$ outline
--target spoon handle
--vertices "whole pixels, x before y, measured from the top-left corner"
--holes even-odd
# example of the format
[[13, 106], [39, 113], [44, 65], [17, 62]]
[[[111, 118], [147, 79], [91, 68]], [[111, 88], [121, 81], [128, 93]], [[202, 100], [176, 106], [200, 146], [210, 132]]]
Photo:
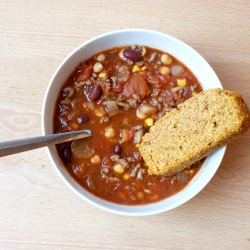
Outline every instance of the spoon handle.
[[91, 136], [91, 131], [89, 130], [79, 130], [81, 131], [76, 131], [63, 133], [47, 135], [45, 136], [41, 136], [23, 139], [13, 140], [12, 141], [0, 142], [0, 157], [6, 156], [12, 154], [14, 154], [26, 151], [31, 150], [42, 147], [69, 141], [76, 140]]

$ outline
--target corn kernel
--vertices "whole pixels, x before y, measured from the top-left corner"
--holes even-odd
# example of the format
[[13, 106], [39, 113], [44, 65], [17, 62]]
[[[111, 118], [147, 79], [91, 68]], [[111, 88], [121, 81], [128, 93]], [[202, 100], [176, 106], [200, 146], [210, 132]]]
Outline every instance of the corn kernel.
[[97, 117], [103, 117], [105, 114], [105, 109], [104, 111], [103, 107], [99, 107], [95, 109], [94, 112]]
[[100, 72], [98, 75], [99, 78], [107, 78], [107, 73], [105, 72]]
[[153, 118], [148, 118], [145, 120], [145, 124], [148, 128], [149, 127], [153, 126], [154, 122]]
[[110, 138], [114, 137], [115, 133], [114, 129], [110, 127], [107, 127], [105, 130], [105, 137]]
[[143, 71], [147, 69], [147, 66], [142, 66], [141, 70]]
[[115, 172], [115, 173], [119, 174], [123, 174], [124, 173], [124, 169], [121, 164], [116, 164], [116, 166], [115, 164], [113, 168]]
[[186, 79], [177, 79], [177, 86], [182, 87], [186, 86]]
[[170, 73], [170, 69], [166, 66], [162, 66], [161, 68], [160, 66], [159, 72], [164, 75], [166, 75]]
[[101, 162], [101, 159], [99, 155], [94, 155], [90, 160], [91, 163], [93, 164], [97, 164]]
[[124, 181], [125, 180], [128, 180], [130, 177], [131, 176], [127, 173], [126, 172], [123, 176]]
[[170, 65], [172, 61], [172, 58], [167, 54], [163, 54], [161, 57], [161, 62], [166, 65]]
[[137, 72], [141, 71], [141, 69], [139, 65], [134, 65], [132, 69], [132, 72]]
[[192, 92], [192, 96], [194, 96], [198, 94], [196, 92]]
[[140, 144], [135, 144], [135, 148], [136, 146], [138, 149], [139, 145]]

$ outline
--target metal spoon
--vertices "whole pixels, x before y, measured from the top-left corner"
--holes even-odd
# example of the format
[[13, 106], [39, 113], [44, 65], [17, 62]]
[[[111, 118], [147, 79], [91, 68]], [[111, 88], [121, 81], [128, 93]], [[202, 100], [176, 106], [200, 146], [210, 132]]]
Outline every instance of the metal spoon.
[[10, 141], [0, 143], [0, 157], [18, 153], [42, 147], [60, 143], [85, 138], [91, 136], [92, 134], [90, 130], [79, 130], [81, 131], [77, 131], [48, 135], [29, 138]]

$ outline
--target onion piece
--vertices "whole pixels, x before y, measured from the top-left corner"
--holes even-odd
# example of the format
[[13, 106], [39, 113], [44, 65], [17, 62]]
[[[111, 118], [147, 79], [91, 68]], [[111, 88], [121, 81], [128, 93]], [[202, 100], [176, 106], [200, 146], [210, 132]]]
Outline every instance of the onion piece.
[[136, 133], [135, 131], [134, 140], [134, 144], [137, 144], [141, 142], [143, 134], [143, 129], [138, 130]]
[[113, 101], [106, 101], [102, 103], [105, 105], [105, 110], [108, 112], [106, 113], [112, 114], [116, 114], [119, 110], [119, 106], [118, 108], [117, 102]]
[[134, 137], [135, 131], [131, 129], [130, 130], [128, 129], [122, 129], [121, 134], [121, 143], [125, 143], [126, 142], [132, 141], [133, 137]]
[[153, 106], [147, 103], [143, 103], [141, 104], [140, 104], [136, 111], [136, 116], [140, 119], [144, 119], [156, 113], [157, 111], [157, 109]]
[[174, 65], [170, 67], [171, 74], [174, 76], [178, 76], [184, 72], [184, 68], [180, 65]]
[[70, 87], [66, 87], [63, 89], [63, 93], [67, 96], [65, 97], [69, 98], [73, 96], [75, 91], [74, 90], [74, 89]]
[[171, 89], [172, 92], [176, 92], [182, 89], [184, 87], [175, 87]]

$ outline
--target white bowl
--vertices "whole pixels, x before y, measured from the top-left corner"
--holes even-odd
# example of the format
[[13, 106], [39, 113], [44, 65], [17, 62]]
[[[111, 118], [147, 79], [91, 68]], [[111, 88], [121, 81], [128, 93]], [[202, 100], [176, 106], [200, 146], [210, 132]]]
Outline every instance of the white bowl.
[[[171, 54], [183, 63], [195, 74], [203, 89], [218, 88], [222, 88], [220, 81], [213, 70], [203, 57], [188, 45], [181, 41], [171, 36], [155, 31], [140, 29], [127, 29], [125, 30], [119, 30], [103, 34], [87, 41], [67, 56], [59, 66], [52, 77], [46, 92], [43, 105], [42, 120], [42, 129], [44, 135], [53, 133], [53, 118], [54, 108], [57, 96], [61, 88], [65, 81], [79, 63], [97, 53], [104, 50], [118, 46], [133, 44], [145, 45], [162, 50]], [[107, 211], [123, 215], [139, 216], [157, 214], [178, 207], [192, 198], [202, 190], [211, 179], [217, 170], [223, 158], [226, 147], [224, 146], [206, 158], [200, 170], [184, 189], [170, 197], [158, 202], [145, 205], [119, 205], [99, 198], [90, 193], [78, 184], [70, 175], [65, 168], [57, 153], [55, 146], [49, 146], [48, 151], [49, 157], [56, 170], [69, 187], [85, 200], [94, 205]]]

